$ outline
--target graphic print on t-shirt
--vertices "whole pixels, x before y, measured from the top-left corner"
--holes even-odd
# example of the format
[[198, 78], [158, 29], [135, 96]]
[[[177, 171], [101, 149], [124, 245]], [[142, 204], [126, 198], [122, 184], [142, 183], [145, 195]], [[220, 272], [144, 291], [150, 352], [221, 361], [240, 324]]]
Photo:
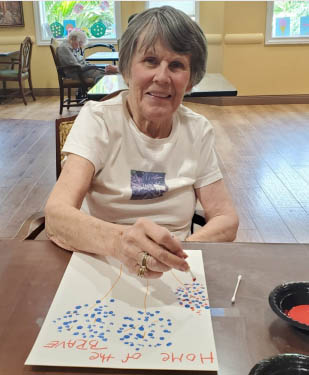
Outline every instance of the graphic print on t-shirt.
[[150, 172], [131, 170], [131, 185], [132, 193], [131, 200], [153, 199], [162, 196], [168, 189], [168, 188], [165, 182], [165, 173], [157, 172]]

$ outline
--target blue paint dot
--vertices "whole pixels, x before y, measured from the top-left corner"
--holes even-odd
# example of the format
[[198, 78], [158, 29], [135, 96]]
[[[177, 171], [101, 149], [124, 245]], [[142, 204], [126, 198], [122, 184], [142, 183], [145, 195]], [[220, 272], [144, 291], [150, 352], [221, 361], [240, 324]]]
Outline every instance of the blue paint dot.
[[135, 335], [139, 338], [143, 338], [144, 337], [140, 334]]
[[78, 326], [75, 328], [80, 329], [84, 328], [82, 327], [84, 326]]
[[173, 343], [169, 342], [165, 345], [167, 346], [171, 346], [172, 344]]
[[138, 329], [141, 331], [144, 331], [144, 327], [142, 326], [141, 325]]
[[110, 302], [114, 302], [116, 300], [114, 299], [110, 299]]
[[101, 301], [100, 300], [96, 300], [96, 303], [100, 303]]
[[165, 339], [164, 337], [160, 337], [160, 339], [161, 341]]
[[102, 321], [101, 318], [97, 318], [96, 320], [97, 322], [101, 322]]

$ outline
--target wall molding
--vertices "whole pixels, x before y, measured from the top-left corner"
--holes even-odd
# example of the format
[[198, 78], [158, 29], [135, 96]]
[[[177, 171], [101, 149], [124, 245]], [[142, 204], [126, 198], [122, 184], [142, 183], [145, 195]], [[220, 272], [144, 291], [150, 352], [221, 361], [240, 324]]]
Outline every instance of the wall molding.
[[227, 34], [224, 36], [224, 40], [225, 44], [259, 44], [264, 43], [264, 34], [262, 33], [249, 33], [247, 34]]
[[296, 94], [294, 95], [267, 95], [245, 96], [216, 97], [188, 97], [184, 98], [184, 102], [193, 102], [197, 103], [224, 106], [249, 105], [260, 105], [283, 104], [309, 104], [309, 94]]
[[223, 40], [223, 35], [221, 34], [206, 34], [207, 44], [210, 45], [217, 45], [222, 44]]

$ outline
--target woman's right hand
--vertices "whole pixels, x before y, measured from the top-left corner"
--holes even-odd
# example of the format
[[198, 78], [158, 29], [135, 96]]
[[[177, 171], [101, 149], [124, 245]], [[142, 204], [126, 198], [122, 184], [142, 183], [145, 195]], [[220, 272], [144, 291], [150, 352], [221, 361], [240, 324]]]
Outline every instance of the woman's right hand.
[[183, 250], [180, 241], [176, 238], [172, 236], [170, 232], [166, 229], [145, 218], [140, 218], [134, 224], [123, 231], [118, 240], [114, 252], [114, 257], [126, 266], [130, 273], [138, 275], [140, 270], [145, 253], [150, 254], [146, 258], [146, 269], [143, 275], [146, 278], [159, 278], [165, 272], [173, 268], [182, 271], [189, 271], [189, 266], [185, 259], [187, 256]]

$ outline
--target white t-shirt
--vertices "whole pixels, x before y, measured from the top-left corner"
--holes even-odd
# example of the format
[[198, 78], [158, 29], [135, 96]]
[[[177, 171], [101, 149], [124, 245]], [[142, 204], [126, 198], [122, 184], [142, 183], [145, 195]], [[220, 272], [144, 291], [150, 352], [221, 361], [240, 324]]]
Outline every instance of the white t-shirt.
[[194, 189], [210, 184], [222, 178], [214, 148], [214, 131], [212, 126], [206, 118], [181, 105], [174, 114], [172, 130], [168, 138], [154, 139], [139, 131], [128, 112], [126, 104], [127, 90], [117, 96], [109, 100], [101, 102], [88, 101], [82, 108], [70, 132], [63, 148], [63, 152], [77, 154], [87, 159], [94, 165], [95, 171], [91, 186], [86, 198], [90, 214], [105, 221], [121, 224], [134, 224], [139, 217], [146, 217], [163, 226], [176, 235], [179, 239], [184, 240], [189, 233], [191, 221], [196, 204], [196, 198]]

